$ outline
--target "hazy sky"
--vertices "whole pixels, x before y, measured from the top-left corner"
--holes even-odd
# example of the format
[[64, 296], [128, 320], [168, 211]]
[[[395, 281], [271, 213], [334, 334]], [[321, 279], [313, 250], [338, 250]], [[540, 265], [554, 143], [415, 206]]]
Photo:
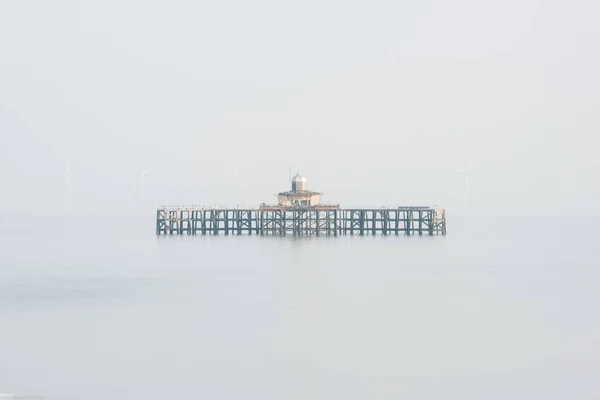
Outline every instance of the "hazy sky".
[[470, 180], [470, 212], [498, 214], [600, 214], [599, 159], [600, 27], [596, 21], [600, 6], [590, 0], [555, 1], [511, 0], [488, 2], [472, 0], [380, 1], [359, 2], [334, 0], [292, 2], [272, 1], [48, 1], [0, 0], [0, 212], [64, 210], [62, 172], [70, 163], [72, 172], [72, 206], [76, 209], [129, 209], [136, 202], [137, 180], [132, 164], [154, 171], [145, 176], [145, 208], [166, 203], [253, 205], [276, 200], [271, 194], [287, 189], [288, 164], [308, 175], [310, 189], [325, 191], [325, 200], [347, 205], [441, 204], [455, 214], [465, 213], [463, 177], [454, 170], [473, 164]]

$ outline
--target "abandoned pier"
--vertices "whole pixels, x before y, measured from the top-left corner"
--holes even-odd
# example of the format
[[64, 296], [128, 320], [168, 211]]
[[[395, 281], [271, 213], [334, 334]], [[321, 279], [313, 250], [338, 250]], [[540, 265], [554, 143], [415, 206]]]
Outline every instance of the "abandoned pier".
[[424, 235], [446, 234], [446, 214], [444, 209], [430, 207], [408, 206], [393, 208], [355, 208], [343, 209], [336, 205], [320, 204], [321, 193], [307, 190], [307, 180], [299, 172], [292, 180], [292, 190], [278, 194], [278, 205], [261, 204], [258, 208], [221, 208], [197, 206], [162, 206], [157, 209], [156, 220], [156, 235], [165, 235], [275, 235], [279, 236], [288, 235], [300, 236], [305, 235], [327, 236], [350, 235]]

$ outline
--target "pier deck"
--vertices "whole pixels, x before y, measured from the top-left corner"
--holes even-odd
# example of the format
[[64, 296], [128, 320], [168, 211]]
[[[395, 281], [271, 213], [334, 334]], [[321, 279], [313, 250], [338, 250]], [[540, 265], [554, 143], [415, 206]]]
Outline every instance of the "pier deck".
[[207, 208], [192, 206], [164, 206], [157, 209], [156, 228], [156, 235], [220, 235], [271, 235], [282, 236], [286, 235], [305, 236], [314, 235], [318, 236], [325, 235], [333, 236], [342, 235], [401, 235], [446, 234], [446, 221], [444, 209], [425, 207], [372, 208], [365, 209], [361, 208], [340, 209], [336, 206], [322, 206], [311, 207], [294, 207], [262, 206], [258, 208]]

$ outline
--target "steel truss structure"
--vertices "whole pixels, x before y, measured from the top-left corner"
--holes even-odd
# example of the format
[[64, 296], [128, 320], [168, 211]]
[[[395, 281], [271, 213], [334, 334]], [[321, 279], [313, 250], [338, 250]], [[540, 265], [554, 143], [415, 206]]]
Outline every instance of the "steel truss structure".
[[257, 209], [177, 207], [164, 206], [156, 210], [156, 235], [220, 235], [289, 235], [299, 236], [304, 235], [328, 236], [347, 235], [401, 235], [446, 234], [446, 218], [444, 209], [425, 207], [409, 207], [366, 209], [340, 209], [336, 207], [261, 207]]

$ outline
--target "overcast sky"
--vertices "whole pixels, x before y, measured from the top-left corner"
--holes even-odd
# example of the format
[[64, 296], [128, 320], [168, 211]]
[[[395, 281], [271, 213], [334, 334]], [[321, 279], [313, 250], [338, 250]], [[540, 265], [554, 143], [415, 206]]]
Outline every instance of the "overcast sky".
[[63, 171], [71, 164], [72, 192], [71, 207], [78, 209], [130, 210], [138, 201], [138, 181], [132, 165], [153, 171], [145, 176], [144, 210], [166, 203], [253, 205], [276, 200], [272, 195], [287, 188], [288, 165], [308, 176], [310, 189], [324, 191], [326, 201], [347, 205], [440, 204], [456, 215], [466, 213], [464, 177], [455, 170], [472, 164], [468, 213], [505, 215], [522, 214], [539, 215], [600, 214], [600, 160], [600, 77], [598, 3], [593, 1], [517, 0], [342, 1], [328, 0], [293, 2], [260, 0], [190, 1], [175, 0], [63, 1], [0, 0], [0, 212], [60, 211], [65, 209]]

